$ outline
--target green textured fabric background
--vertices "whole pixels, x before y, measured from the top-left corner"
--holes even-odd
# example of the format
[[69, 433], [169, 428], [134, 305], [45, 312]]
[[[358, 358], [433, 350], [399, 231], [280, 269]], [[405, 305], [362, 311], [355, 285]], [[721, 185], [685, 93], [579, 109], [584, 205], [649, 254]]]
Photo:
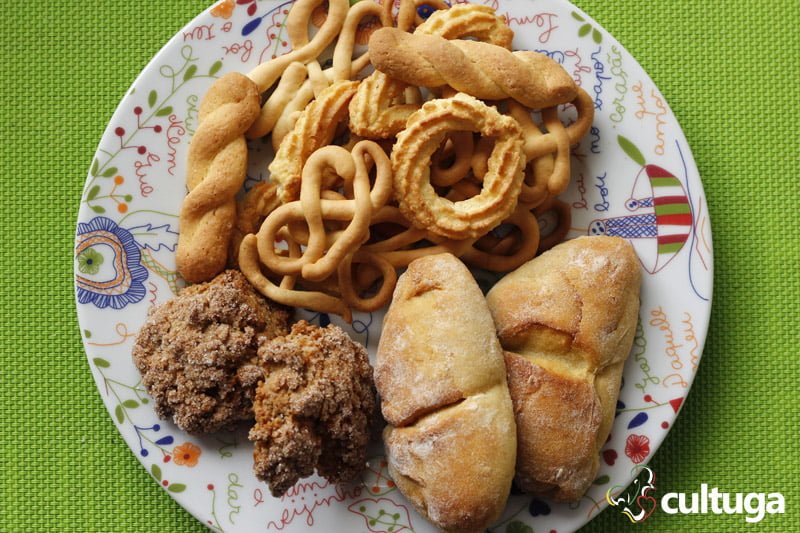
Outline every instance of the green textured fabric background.
[[[786, 515], [768, 515], [759, 525], [746, 524], [743, 516], [670, 516], [658, 511], [643, 525], [634, 526], [613, 508], [598, 516], [583, 531], [624, 531], [639, 528], [656, 531], [800, 531], [800, 386], [799, 328], [800, 278], [799, 165], [800, 84], [800, 4], [795, 0], [764, 2], [737, 0], [698, 2], [683, 0], [580, 0], [575, 2], [618, 38], [654, 79], [680, 121], [697, 161], [707, 194], [714, 236], [715, 282], [711, 327], [700, 369], [682, 413], [650, 465], [657, 473], [659, 494], [669, 491], [694, 492], [703, 482], [727, 492], [782, 492], [786, 500]], [[91, 378], [79, 336], [72, 287], [72, 247], [80, 191], [98, 141], [119, 100], [146, 63], [175, 32], [209, 4], [203, 0], [39, 2], [4, 1], [0, 32], [0, 165], [2, 169], [0, 329], [0, 481], [0, 532], [199, 532], [205, 529], [170, 499], [139, 464], [116, 431]]]

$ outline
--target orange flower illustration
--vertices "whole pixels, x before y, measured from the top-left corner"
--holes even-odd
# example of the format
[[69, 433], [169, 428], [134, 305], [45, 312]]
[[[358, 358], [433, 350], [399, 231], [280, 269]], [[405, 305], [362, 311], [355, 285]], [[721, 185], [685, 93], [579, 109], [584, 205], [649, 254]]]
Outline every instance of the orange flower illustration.
[[201, 449], [190, 442], [186, 442], [174, 448], [173, 453], [173, 459], [175, 464], [184, 466], [193, 467], [196, 465], [201, 454]]
[[213, 7], [211, 11], [211, 15], [215, 17], [220, 17], [226, 19], [230, 18], [234, 9], [235, 5], [234, 0], [222, 0], [220, 3]]

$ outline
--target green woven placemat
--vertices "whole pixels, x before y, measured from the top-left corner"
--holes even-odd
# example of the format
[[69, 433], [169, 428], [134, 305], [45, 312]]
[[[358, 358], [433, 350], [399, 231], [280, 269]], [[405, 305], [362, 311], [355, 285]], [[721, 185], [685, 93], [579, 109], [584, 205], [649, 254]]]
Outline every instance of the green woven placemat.
[[[83, 354], [75, 313], [72, 283], [72, 251], [75, 222], [84, 176], [108, 119], [134, 78], [168, 38], [208, 4], [200, 0], [90, 1], [58, 3], [10, 1], [3, 2], [0, 75], [0, 166], [3, 170], [2, 245], [0, 416], [0, 532], [199, 532], [205, 529], [168, 497], [141, 467], [117, 433], [96, 390]], [[766, 516], [757, 530], [800, 531], [799, 432], [800, 428], [798, 336], [800, 224], [794, 211], [800, 200], [800, 160], [794, 127], [800, 123], [798, 77], [800, 11], [796, 0], [762, 3], [740, 0], [697, 2], [680, 1], [582, 0], [575, 2], [599, 21], [638, 59], [666, 97], [682, 125], [700, 169], [708, 199], [714, 236], [715, 284], [711, 330], [697, 378], [682, 413], [650, 465], [658, 477], [658, 491], [695, 492], [703, 482], [727, 492], [783, 492], [787, 514]], [[742, 515], [668, 515], [658, 511], [641, 527], [661, 531], [726, 531], [751, 529]], [[584, 531], [624, 531], [635, 526], [613, 508], [592, 521]]]

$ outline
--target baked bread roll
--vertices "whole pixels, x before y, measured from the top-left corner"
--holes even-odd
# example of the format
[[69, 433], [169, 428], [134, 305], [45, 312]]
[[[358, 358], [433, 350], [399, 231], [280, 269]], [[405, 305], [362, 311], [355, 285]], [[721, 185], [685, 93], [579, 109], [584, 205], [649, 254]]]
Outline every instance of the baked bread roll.
[[624, 363], [631, 349], [637, 323], [641, 277], [639, 263], [631, 244], [620, 237], [580, 237], [561, 244], [525, 264], [499, 281], [486, 296], [505, 354], [509, 386], [514, 406], [518, 432], [516, 482], [521, 490], [558, 501], [578, 501], [595, 479], [599, 466], [599, 453], [612, 427]]
[[382, 400], [382, 414], [389, 423], [383, 434], [390, 474], [397, 486], [422, 515], [446, 532], [481, 531], [498, 518], [505, 506], [514, 474], [516, 433], [511, 401], [508, 391], [502, 353], [485, 300], [476, 282], [464, 264], [451, 254], [438, 254], [414, 260], [398, 281], [393, 299], [385, 317], [377, 355], [375, 383]]

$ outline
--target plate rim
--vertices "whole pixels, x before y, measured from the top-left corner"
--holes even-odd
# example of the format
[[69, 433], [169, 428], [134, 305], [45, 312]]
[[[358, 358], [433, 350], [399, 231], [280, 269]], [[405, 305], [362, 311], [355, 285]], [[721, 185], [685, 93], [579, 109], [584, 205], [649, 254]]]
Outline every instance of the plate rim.
[[[703, 305], [705, 310], [696, 335], [699, 342], [699, 355], [696, 369], [685, 379], [688, 383], [684, 396], [685, 401], [691, 392], [704, 356], [713, 311], [715, 268], [713, 240], [713, 226], [700, 170], [683, 127], [668, 100], [639, 60], [609, 31], [588, 13], [568, 0], [547, 0], [577, 12], [597, 28], [616, 45], [640, 68], [646, 79], [664, 102], [667, 111], [674, 119], [677, 129], [674, 135], [682, 150], [688, 176], [696, 176], [703, 196], [702, 204], [706, 206], [705, 215], [708, 219], [709, 267], [707, 277], [709, 281], [707, 302]], [[108, 119], [91, 157], [92, 162], [101, 151], [105, 141], [113, 131], [113, 124], [123, 113], [126, 101], [130, 99], [136, 86], [159, 62], [172, 55], [172, 48], [179, 45], [182, 31], [198, 22], [207, 19], [219, 0], [213, 0], [211, 4], [178, 28], [175, 32], [144, 65], [122, 95]], [[73, 260], [72, 282], [75, 308], [82, 348], [97, 391], [117, 434], [144, 470], [147, 476], [151, 477], [146, 458], [136, 453], [114, 420], [112, 407], [102, 392], [101, 377], [93, 365], [93, 356], [83, 333], [87, 320], [81, 310], [82, 304], [78, 300], [78, 288], [74, 281], [79, 273], [77, 265]], [[74, 226], [72, 255], [74, 260], [74, 246], [77, 241], [79, 225], [90, 219], [91, 215], [87, 216], [86, 207], [82, 201], [92, 178], [91, 161], [81, 191]], [[180, 498], [180, 494], [162, 490], [175, 502], [201, 524], [209, 528], [204, 516], [200, 514], [197, 506], [190, 506]], [[651, 451], [644, 465], [649, 464], [673, 429], [671, 423], [668, 431], [662, 433], [656, 441], [651, 443]], [[601, 502], [599, 509], [577, 527], [581, 527], [591, 522], [608, 506], [607, 502]], [[265, 4], [276, 7], [289, 3], [284, 0], [264, 0]], [[675, 422], [681, 414], [687, 402], [683, 401], [670, 421]], [[630, 484], [634, 478], [630, 478], [625, 485]], [[524, 0], [529, 4], [536, 0]], [[464, 3], [457, 0], [453, 3]], [[470, 3], [481, 3], [476, 0]], [[507, 3], [511, 0], [500, 0]]]

